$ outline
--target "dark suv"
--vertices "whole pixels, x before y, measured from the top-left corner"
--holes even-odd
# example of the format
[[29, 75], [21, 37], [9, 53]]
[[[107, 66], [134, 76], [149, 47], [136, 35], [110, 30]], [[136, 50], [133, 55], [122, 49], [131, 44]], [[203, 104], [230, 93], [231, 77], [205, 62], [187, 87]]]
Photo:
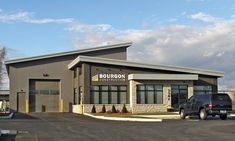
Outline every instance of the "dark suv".
[[232, 110], [232, 102], [228, 94], [222, 93], [218, 93], [214, 94], [201, 94], [195, 95], [189, 98], [190, 99], [186, 102], [180, 105], [179, 109], [180, 117], [181, 119], [185, 119], [186, 116], [191, 115], [198, 115], [200, 119], [206, 120], [204, 119], [206, 119], [208, 115], [210, 115], [214, 116], [219, 115], [222, 120], [226, 120], [227, 118], [227, 113]]

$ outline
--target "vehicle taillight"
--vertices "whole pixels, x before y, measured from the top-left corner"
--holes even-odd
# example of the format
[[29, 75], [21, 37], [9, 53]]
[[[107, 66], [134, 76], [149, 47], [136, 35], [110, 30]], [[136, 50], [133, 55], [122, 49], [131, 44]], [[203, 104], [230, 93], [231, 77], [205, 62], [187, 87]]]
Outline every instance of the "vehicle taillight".
[[212, 102], [210, 100], [209, 105], [209, 109], [212, 109]]

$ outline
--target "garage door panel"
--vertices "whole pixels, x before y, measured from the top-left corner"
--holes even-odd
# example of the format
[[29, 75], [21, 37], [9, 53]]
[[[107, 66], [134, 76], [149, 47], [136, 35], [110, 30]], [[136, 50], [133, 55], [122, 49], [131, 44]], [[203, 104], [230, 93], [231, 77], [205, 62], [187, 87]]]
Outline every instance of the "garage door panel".
[[30, 112], [59, 112], [59, 97], [60, 99], [59, 92], [59, 81], [57, 80], [31, 80], [30, 83], [30, 88], [31, 94], [29, 95], [33, 98], [30, 98]]
[[36, 112], [58, 112], [59, 110], [59, 96], [57, 95], [36, 95]]

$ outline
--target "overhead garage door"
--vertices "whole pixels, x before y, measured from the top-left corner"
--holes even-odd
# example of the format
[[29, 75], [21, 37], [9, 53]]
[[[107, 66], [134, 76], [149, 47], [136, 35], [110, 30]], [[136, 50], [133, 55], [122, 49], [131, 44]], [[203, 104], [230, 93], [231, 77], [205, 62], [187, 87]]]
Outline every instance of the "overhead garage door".
[[58, 80], [30, 80], [29, 85], [30, 90], [29, 95], [29, 111], [32, 112], [59, 112], [59, 101], [60, 91], [59, 87], [60, 81]]

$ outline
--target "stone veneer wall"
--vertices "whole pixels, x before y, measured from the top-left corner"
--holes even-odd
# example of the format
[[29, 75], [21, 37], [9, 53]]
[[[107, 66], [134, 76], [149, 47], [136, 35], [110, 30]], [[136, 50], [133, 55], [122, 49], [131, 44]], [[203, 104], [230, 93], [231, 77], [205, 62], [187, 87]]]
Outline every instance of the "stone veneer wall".
[[167, 105], [163, 104], [137, 104], [131, 109], [133, 109], [132, 113], [147, 113], [162, 112], [167, 112]]
[[[118, 109], [121, 113], [124, 104], [88, 104], [84, 104], [84, 113], [91, 113], [93, 105], [95, 105], [96, 111], [98, 113], [102, 111], [102, 109], [103, 105], [105, 105], [106, 111], [106, 112], [108, 111], [112, 111], [112, 106], [114, 105], [117, 111]], [[131, 109], [129, 104], [125, 104], [126, 108], [127, 108], [128, 112], [131, 112]]]
[[[126, 108], [127, 108], [128, 112], [137, 113], [145, 113], [150, 112], [148, 113], [159, 112], [166, 112], [167, 110], [167, 105], [163, 104], [136, 104], [132, 109], [129, 104], [125, 104]], [[96, 111], [98, 113], [102, 111], [103, 104], [84, 104], [84, 113], [91, 113], [93, 105], [95, 105]], [[116, 109], [117, 111], [118, 109], [121, 113], [123, 106], [123, 104], [104, 104], [106, 109], [106, 111], [112, 111], [112, 106], [114, 105]], [[80, 105], [73, 105], [74, 110], [72, 111], [75, 113], [80, 113], [79, 108], [80, 110]]]

